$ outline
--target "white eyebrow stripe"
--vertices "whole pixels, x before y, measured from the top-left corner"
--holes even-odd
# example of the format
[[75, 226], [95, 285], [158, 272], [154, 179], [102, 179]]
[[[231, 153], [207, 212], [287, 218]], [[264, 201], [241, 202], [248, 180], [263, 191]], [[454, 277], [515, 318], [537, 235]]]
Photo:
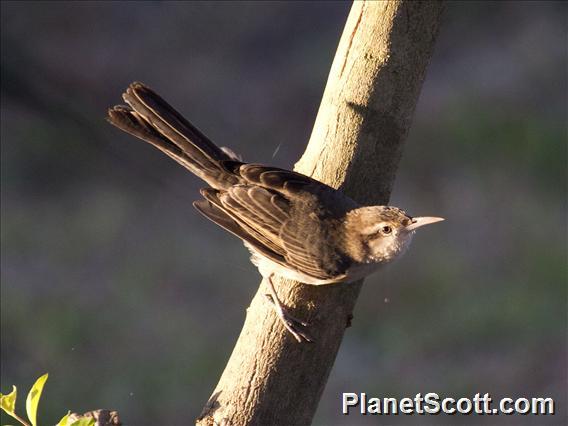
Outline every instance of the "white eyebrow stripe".
[[384, 222], [378, 222], [380, 223], [375, 223], [371, 225], [364, 227], [361, 231], [362, 234], [367, 235], [371, 235], [377, 232], [380, 228], [384, 226]]

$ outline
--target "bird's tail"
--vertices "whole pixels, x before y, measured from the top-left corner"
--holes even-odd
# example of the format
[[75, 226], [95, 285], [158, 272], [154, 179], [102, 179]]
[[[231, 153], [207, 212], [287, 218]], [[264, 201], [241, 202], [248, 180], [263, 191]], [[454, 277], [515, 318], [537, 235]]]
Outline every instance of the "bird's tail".
[[141, 83], [136, 82], [131, 84], [123, 95], [123, 99], [129, 105], [121, 105], [108, 109], [108, 121], [115, 126], [153, 145], [204, 180], [212, 187], [218, 189], [224, 189], [239, 182], [238, 177], [227, 171], [222, 162], [238, 160], [230, 150], [219, 148], [156, 93]]

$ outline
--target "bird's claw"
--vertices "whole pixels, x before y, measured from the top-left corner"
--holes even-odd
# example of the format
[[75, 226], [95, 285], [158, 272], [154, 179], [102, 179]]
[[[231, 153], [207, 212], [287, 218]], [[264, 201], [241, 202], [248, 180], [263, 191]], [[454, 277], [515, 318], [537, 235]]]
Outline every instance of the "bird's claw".
[[303, 328], [307, 327], [309, 323], [305, 322], [299, 321], [291, 317], [283, 317], [282, 321], [285, 327], [294, 337], [299, 343], [305, 342], [309, 343], [313, 343], [314, 341], [313, 337], [305, 330]]
[[275, 312], [282, 322], [285, 327], [294, 337], [299, 343], [305, 342], [312, 343], [316, 340], [303, 328], [309, 327], [310, 323], [305, 321], [300, 320], [292, 315], [282, 306], [278, 306], [275, 302], [273, 297], [269, 294], [264, 294], [268, 301], [272, 303], [274, 308]]

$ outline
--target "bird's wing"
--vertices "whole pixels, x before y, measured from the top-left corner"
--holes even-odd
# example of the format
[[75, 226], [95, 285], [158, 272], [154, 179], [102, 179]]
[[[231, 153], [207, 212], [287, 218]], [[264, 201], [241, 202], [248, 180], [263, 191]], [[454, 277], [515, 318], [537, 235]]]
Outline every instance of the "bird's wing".
[[285, 267], [297, 270], [315, 278], [324, 280], [342, 275], [346, 268], [345, 260], [336, 250], [337, 245], [333, 233], [328, 233], [329, 223], [322, 223], [317, 206], [322, 207], [313, 194], [328, 187], [308, 177], [297, 173], [265, 166], [233, 163], [224, 165], [246, 179], [246, 183], [233, 186], [224, 191], [206, 189], [201, 191], [205, 198], [216, 207], [215, 211], [217, 215], [221, 212], [225, 214], [222, 220], [197, 207], [207, 217], [249, 243], [258, 251]]
[[221, 207], [217, 204], [219, 200], [211, 201], [210, 198], [215, 198], [214, 194], [205, 194], [207, 199], [196, 201], [193, 204], [196, 209], [206, 217], [229, 232], [240, 238], [251, 246], [258, 252], [266, 257], [279, 264], [284, 265], [286, 260], [283, 255], [272, 250], [266, 240], [260, 235], [243, 223], [240, 223], [234, 219]]

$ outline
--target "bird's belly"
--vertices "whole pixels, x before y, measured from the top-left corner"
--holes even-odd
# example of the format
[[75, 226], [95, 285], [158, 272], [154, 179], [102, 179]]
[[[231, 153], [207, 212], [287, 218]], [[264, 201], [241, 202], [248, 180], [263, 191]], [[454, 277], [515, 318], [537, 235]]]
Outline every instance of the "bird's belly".
[[259, 254], [247, 244], [246, 245], [252, 253], [251, 259], [252, 263], [256, 265], [263, 277], [267, 277], [273, 274], [289, 279], [311, 285], [324, 285], [345, 282], [351, 282], [359, 280], [376, 271], [380, 265], [375, 263], [371, 264], [360, 264], [354, 265], [343, 274], [325, 279], [323, 278], [317, 278], [302, 272], [298, 270], [285, 267]]

